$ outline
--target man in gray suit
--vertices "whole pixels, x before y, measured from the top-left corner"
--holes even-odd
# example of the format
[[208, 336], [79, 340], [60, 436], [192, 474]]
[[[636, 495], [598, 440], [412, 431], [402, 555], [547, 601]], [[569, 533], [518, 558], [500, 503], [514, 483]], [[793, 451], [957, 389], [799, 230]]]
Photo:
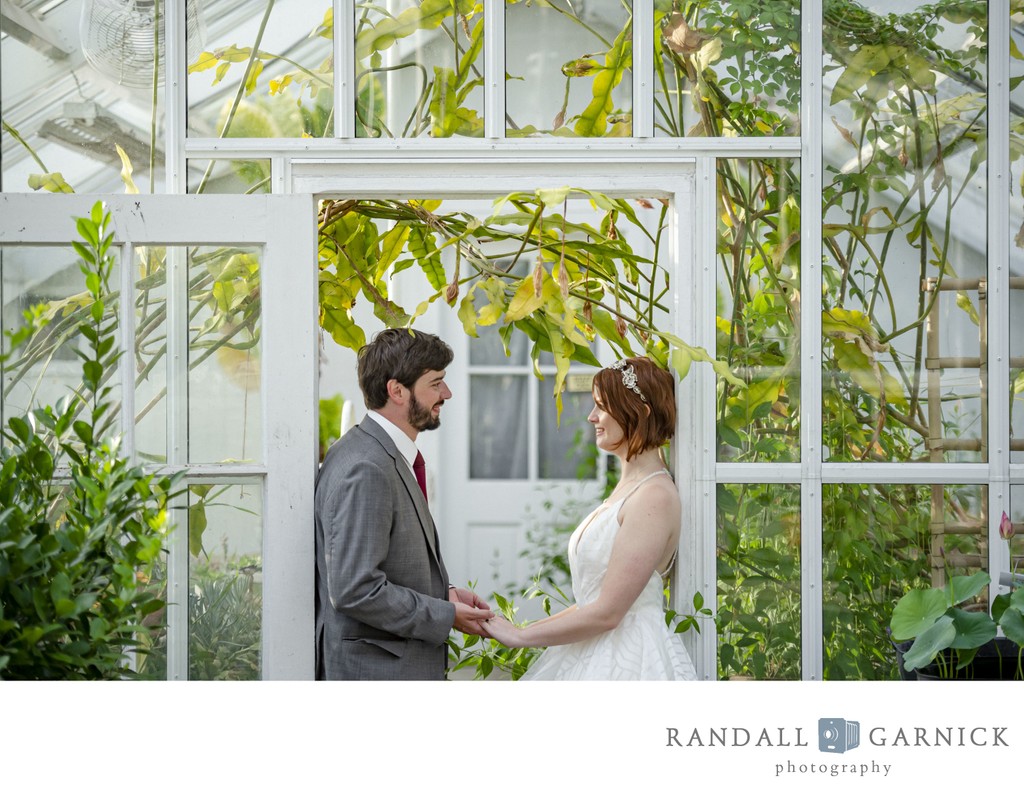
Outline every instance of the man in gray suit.
[[369, 414], [328, 450], [317, 479], [315, 497], [316, 577], [316, 678], [321, 679], [407, 680], [444, 679], [447, 662], [446, 640], [452, 627], [467, 633], [482, 634], [480, 624], [494, 614], [474, 592], [450, 585], [426, 499], [422, 458], [414, 444], [419, 432], [439, 427], [441, 406], [452, 395], [443, 378], [453, 355], [450, 347], [438, 337], [409, 329], [384, 330], [358, 352], [358, 377]]

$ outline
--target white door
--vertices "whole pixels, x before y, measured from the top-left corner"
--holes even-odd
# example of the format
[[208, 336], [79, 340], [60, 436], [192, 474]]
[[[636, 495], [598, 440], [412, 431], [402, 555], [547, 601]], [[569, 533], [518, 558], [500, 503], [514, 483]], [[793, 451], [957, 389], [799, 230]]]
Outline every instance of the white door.
[[[162, 472], [184, 471], [188, 499], [179, 499], [162, 577], [166, 587], [167, 621], [141, 665], [148, 677], [304, 679], [313, 677], [313, 490], [315, 474], [317, 319], [315, 237], [316, 212], [311, 196], [116, 196], [98, 197], [111, 213], [117, 260], [111, 285], [118, 297], [120, 351], [115, 392], [124, 452]], [[74, 218], [87, 216], [97, 197], [75, 195], [0, 194], [0, 235], [4, 328], [10, 329], [26, 304], [53, 303], [84, 289], [69, 242], [78, 238]], [[74, 354], [65, 348], [4, 381], [5, 416], [61, 393], [77, 366]]]

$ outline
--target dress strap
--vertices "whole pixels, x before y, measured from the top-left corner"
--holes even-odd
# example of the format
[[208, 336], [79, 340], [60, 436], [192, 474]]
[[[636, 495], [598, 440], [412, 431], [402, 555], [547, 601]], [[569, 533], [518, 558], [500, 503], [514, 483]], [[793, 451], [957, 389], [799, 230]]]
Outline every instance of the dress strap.
[[629, 498], [643, 485], [648, 481], [656, 476], [663, 474], [669, 475], [668, 469], [660, 469], [650, 474], [637, 482], [621, 499], [617, 500], [619, 502], [625, 502]]

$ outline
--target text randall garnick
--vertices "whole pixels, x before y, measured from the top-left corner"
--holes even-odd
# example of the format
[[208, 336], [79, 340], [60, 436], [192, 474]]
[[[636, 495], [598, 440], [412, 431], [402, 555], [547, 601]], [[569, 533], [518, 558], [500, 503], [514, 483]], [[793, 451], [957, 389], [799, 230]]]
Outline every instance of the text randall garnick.
[[[946, 727], [873, 727], [866, 734], [868, 744], [880, 747], [998, 747], [1009, 747], [1004, 735], [1008, 727], [966, 726]], [[778, 727], [755, 729], [739, 727], [712, 727], [685, 729], [667, 727], [666, 746], [689, 747], [805, 747], [809, 745], [801, 727]]]

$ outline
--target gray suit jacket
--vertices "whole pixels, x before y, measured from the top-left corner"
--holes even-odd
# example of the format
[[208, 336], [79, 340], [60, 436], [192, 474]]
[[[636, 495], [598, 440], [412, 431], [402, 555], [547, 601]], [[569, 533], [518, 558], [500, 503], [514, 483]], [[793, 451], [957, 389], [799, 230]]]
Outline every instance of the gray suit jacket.
[[327, 453], [317, 478], [315, 496], [316, 582], [316, 658], [318, 679], [415, 680], [444, 678], [447, 661], [446, 640], [453, 625], [455, 608], [447, 599], [448, 578], [437, 543], [436, 529], [411, 469], [384, 430], [369, 417], [335, 443]]

